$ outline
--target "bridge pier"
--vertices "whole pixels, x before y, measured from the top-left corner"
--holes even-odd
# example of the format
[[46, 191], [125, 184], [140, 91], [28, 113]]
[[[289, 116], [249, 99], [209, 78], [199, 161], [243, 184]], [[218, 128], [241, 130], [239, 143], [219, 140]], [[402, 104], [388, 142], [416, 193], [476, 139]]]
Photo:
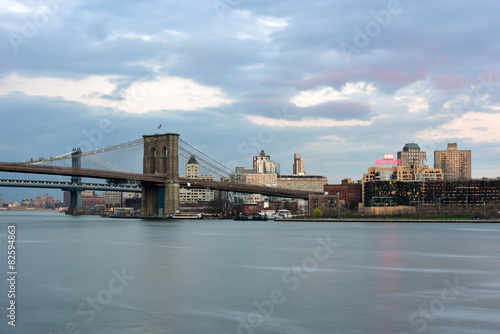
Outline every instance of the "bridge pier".
[[179, 134], [167, 133], [168, 134], [148, 135], [144, 135], [144, 148], [143, 173], [157, 175], [164, 177], [164, 184], [155, 184], [143, 183], [143, 187], [141, 207], [142, 216], [149, 217], [167, 217], [175, 215], [178, 211], [180, 207], [179, 194], [179, 173], [178, 142]]
[[[70, 202], [70, 206], [66, 212], [66, 214], [75, 215], [82, 215], [84, 212], [82, 205], [81, 190], [70, 190], [70, 195], [71, 197]], [[80, 148], [75, 148], [72, 153], [72, 168], [81, 168], [81, 154], [82, 152]], [[71, 183], [81, 184], [81, 177], [75, 177], [74, 175], [71, 179]]]

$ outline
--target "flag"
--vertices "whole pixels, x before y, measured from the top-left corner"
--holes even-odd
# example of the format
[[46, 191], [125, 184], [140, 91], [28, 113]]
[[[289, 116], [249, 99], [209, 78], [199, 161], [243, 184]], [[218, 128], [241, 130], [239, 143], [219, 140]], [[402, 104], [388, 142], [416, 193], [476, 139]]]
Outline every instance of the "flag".
[[161, 123], [158, 127], [158, 129], [161, 129]]

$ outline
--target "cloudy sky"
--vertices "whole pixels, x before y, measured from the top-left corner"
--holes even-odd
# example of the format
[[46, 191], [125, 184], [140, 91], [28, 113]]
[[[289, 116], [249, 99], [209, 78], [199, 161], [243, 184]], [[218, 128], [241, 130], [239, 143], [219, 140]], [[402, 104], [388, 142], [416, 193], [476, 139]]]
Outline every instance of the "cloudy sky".
[[[397, 154], [407, 142], [417, 142], [433, 164], [433, 151], [445, 149], [448, 142], [457, 142], [459, 149], [472, 149], [473, 177], [500, 177], [500, 83], [499, 2], [491, 0], [476, 2], [462, 0], [398, 1], [337, 0], [299, 1], [228, 0], [152, 1], [41, 0], [25, 1], [3, 0], [0, 4], [0, 161], [21, 161], [34, 157], [59, 155], [76, 146], [93, 148], [112, 145], [161, 131], [180, 133], [182, 138], [224, 163], [249, 167], [251, 157], [262, 149], [281, 165], [282, 173], [292, 173], [293, 153], [301, 152], [308, 173], [326, 175], [332, 184], [346, 177], [357, 179], [385, 153]], [[0, 189], [5, 198], [11, 189]]]

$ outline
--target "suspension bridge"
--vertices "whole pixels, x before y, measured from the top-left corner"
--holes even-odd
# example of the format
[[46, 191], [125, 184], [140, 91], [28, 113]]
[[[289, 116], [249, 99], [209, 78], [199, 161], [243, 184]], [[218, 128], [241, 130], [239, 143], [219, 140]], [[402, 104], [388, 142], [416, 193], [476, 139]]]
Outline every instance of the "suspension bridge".
[[[70, 191], [71, 195], [70, 211], [75, 212], [81, 208], [81, 190], [92, 190], [134, 192], [142, 192], [141, 212], [143, 216], [164, 217], [174, 215], [179, 209], [179, 187], [203, 188], [241, 193], [255, 193], [269, 196], [307, 199], [312, 192], [259, 185], [228, 182], [231, 169], [180, 138], [178, 134], [167, 133], [165, 134], [145, 135], [141, 138], [120, 144], [84, 152], [79, 149], [54, 157], [33, 159], [20, 162], [0, 162], [0, 171], [7, 176], [0, 175], [0, 186], [19, 187], [57, 188]], [[187, 159], [194, 154], [201, 167], [210, 173], [223, 177], [222, 181], [206, 180], [179, 176], [179, 158]], [[57, 177], [57, 180], [42, 180], [47, 176]], [[25, 175], [33, 175], [33, 179], [27, 180]]]

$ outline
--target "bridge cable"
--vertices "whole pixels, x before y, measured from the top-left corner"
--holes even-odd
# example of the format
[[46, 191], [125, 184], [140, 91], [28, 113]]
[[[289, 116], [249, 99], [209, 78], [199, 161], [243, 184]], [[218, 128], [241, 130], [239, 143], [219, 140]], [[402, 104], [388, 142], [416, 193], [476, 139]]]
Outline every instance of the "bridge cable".
[[221, 166], [229, 171], [228, 173], [233, 173], [233, 170], [216, 160], [215, 158], [211, 157], [195, 147], [183, 140], [184, 139], [179, 138], [179, 142], [180, 141], [208, 158]]
[[[221, 177], [226, 177], [226, 176], [219, 173], [215, 171], [208, 167], [201, 164], [200, 164], [202, 167], [206, 169], [215, 174], [216, 174]], [[188, 160], [189, 160], [189, 158], [181, 153], [179, 151], [179, 155], [183, 157]]]
[[[202, 166], [206, 168], [208, 166], [214, 169], [215, 169], [221, 173], [223, 173], [225, 177], [227, 177], [229, 173], [215, 165], [198, 156], [197, 158], [197, 162], [199, 160], [202, 164]], [[188, 154], [193, 155], [192, 152], [189, 151], [184, 148], [180, 147], [179, 146], [179, 150], [181, 150]], [[220, 175], [219, 172], [218, 175]]]

